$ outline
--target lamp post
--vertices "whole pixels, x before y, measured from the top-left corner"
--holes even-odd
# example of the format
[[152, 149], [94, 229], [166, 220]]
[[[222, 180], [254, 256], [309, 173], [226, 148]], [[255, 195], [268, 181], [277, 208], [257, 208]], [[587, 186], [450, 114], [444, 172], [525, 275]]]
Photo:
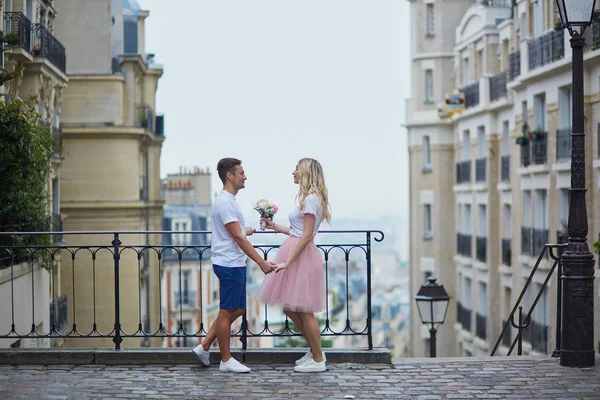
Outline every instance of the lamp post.
[[431, 276], [423, 287], [422, 285], [415, 298], [422, 323], [430, 326], [430, 357], [436, 357], [436, 338], [437, 328], [444, 322], [450, 298], [442, 285], [438, 285], [435, 278]]
[[595, 360], [593, 339], [594, 333], [594, 284], [594, 258], [587, 245], [588, 224], [585, 197], [586, 190], [585, 177], [584, 88], [583, 49], [585, 42], [583, 35], [585, 28], [591, 24], [595, 4], [595, 0], [556, 0], [563, 28], [569, 29], [572, 52], [572, 145], [570, 203], [568, 225], [568, 243], [566, 251], [562, 255], [563, 280], [562, 291], [562, 307], [563, 313], [561, 331], [560, 365], [572, 367], [594, 367]]

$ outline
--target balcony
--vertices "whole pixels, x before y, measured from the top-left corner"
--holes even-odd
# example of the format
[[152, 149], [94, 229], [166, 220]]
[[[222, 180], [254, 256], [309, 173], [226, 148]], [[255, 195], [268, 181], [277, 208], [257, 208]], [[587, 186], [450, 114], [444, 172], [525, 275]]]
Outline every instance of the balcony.
[[511, 250], [511, 239], [509, 238], [503, 238], [501, 243], [502, 259], [502, 264], [508, 266], [512, 265], [511, 264], [512, 253]]
[[520, 51], [516, 51], [516, 52], [509, 54], [509, 67], [508, 78], [510, 82], [520, 75], [520, 66], [521, 60], [520, 55]]
[[197, 300], [195, 291], [184, 291], [180, 293], [178, 291], [174, 293], [174, 297], [173, 304], [172, 308], [179, 309], [177, 308], [190, 309], [194, 309], [198, 308]]
[[457, 233], [457, 253], [463, 256], [468, 257], [472, 257], [472, 236], [467, 234]]
[[462, 326], [463, 330], [470, 331], [471, 331], [471, 310], [465, 306], [464, 307], [461, 303], [460, 307], [457, 306], [457, 320]]
[[546, 229], [541, 229], [535, 228], [532, 232], [533, 241], [532, 252], [534, 257], [538, 257], [541, 253], [544, 247], [549, 241], [549, 231]]
[[153, 110], [149, 105], [145, 104], [138, 104], [136, 107], [136, 127], [146, 129], [154, 133], [154, 114]]
[[487, 261], [487, 238], [485, 237], [476, 237], [476, 257], [478, 261], [485, 262]]
[[[506, 330], [502, 338], [502, 344], [506, 347], [510, 348], [512, 344], [511, 335], [511, 327], [509, 326]], [[504, 327], [506, 325], [507, 321], [503, 319], [502, 323], [502, 327]]]
[[531, 163], [531, 149], [530, 151], [531, 146], [530, 144], [531, 142], [527, 139], [523, 139], [522, 145], [521, 143], [520, 146], [520, 156], [521, 166], [525, 167], [530, 165]]
[[529, 326], [524, 330], [524, 339], [532, 345], [533, 349], [538, 352], [546, 354], [548, 351], [548, 333], [549, 327], [534, 320], [533, 320]]
[[480, 338], [485, 340], [487, 337], [487, 317], [478, 313], [476, 313], [476, 336]]
[[496, 75], [489, 78], [490, 90], [490, 102], [496, 101], [503, 97], [507, 96], [507, 75], [505, 71], [501, 73]]
[[547, 132], [539, 132], [534, 134], [532, 145], [532, 154], [531, 158], [533, 164], [547, 164]]
[[510, 181], [510, 155], [506, 155], [501, 157], [501, 181], [506, 182]]
[[509, 0], [479, 0], [479, 4], [485, 7], [496, 8], [507, 8], [511, 7], [512, 2]]
[[529, 61], [529, 69], [530, 71], [558, 60], [564, 57], [564, 30], [560, 30], [556, 31], [551, 31], [536, 38], [528, 41]]
[[472, 161], [468, 160], [467, 161], [463, 161], [456, 164], [456, 180], [458, 184], [463, 183], [470, 183], [471, 181], [471, 162]]
[[479, 103], [479, 81], [474, 83], [466, 86], [459, 90], [465, 94], [465, 108], [469, 108], [477, 106]]
[[571, 147], [572, 143], [571, 134], [572, 129], [569, 126], [568, 128], [564, 128], [556, 130], [556, 147], [557, 161], [567, 161], [571, 159]]
[[4, 12], [4, 32], [9, 46], [21, 47], [29, 52], [31, 48], [31, 21], [23, 14], [19, 12]]
[[532, 228], [528, 227], [521, 227], [521, 254], [528, 255], [532, 256]]
[[486, 180], [486, 159], [485, 157], [476, 160], [476, 182], [485, 182]]
[[32, 45], [31, 52], [36, 56], [40, 56], [45, 58], [58, 68], [61, 72], [66, 73], [66, 54], [64, 46], [52, 35], [44, 25], [40, 24], [32, 24]]

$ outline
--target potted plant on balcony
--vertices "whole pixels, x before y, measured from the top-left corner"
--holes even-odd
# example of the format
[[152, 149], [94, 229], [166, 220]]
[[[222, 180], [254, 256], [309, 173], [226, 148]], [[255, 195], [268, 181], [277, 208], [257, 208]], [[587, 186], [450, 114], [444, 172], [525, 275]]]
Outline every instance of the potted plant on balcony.
[[148, 120], [146, 116], [147, 115], [142, 114], [139, 118], [139, 123], [141, 127], [146, 128], [148, 127]]
[[523, 121], [522, 131], [522, 135], [516, 138], [516, 144], [521, 145], [527, 144], [532, 138], [532, 135], [530, 131], [529, 133], [529, 127], [527, 121]]
[[9, 33], [3, 37], [3, 41], [9, 45], [17, 45], [19, 42], [20, 37], [18, 34], [14, 33]]
[[41, 48], [39, 44], [37, 44], [33, 46], [32, 50], [33, 54], [37, 56], [41, 55]]

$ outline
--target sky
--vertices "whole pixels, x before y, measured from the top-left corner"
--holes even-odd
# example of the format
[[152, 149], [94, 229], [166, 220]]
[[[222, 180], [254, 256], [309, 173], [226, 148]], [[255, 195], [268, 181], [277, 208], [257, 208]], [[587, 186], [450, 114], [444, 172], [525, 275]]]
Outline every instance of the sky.
[[404, 119], [404, 99], [410, 96], [410, 40], [409, 1], [401, 0], [139, 0], [141, 7], [151, 12], [146, 22], [146, 51], [155, 54], [155, 61], [164, 66], [164, 74], [159, 83], [156, 106], [158, 114], [165, 114], [165, 137], [161, 158], [161, 176], [178, 172], [179, 166], [209, 168], [213, 171], [212, 192], [221, 191], [222, 185], [216, 173], [216, 164], [221, 157], [241, 158], [248, 179], [237, 199], [250, 225], [258, 223], [258, 214], [252, 210], [253, 202], [265, 197], [279, 206], [281, 222], [293, 208], [297, 188], [291, 174], [300, 158], [309, 157], [319, 160], [325, 172], [333, 218], [374, 218], [392, 216], [408, 219], [408, 157]]

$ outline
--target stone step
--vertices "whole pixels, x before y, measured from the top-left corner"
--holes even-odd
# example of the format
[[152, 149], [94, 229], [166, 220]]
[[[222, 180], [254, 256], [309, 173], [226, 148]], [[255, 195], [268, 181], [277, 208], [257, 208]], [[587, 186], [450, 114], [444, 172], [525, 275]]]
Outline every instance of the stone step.
[[[31, 348], [29, 349], [0, 349], [0, 365], [79, 365], [88, 364], [111, 365], [137, 365], [158, 364], [167, 365], [200, 363], [191, 348], [130, 348], [118, 350], [112, 349], [49, 349]], [[256, 364], [290, 364], [304, 355], [308, 348], [259, 348], [257, 349], [249, 349], [244, 353], [239, 349], [232, 349], [232, 355], [239, 361]], [[391, 353], [387, 348], [362, 349], [333, 348], [325, 350], [328, 363], [392, 364]], [[211, 354], [211, 363], [216, 364], [220, 361], [220, 354], [216, 348]]]

